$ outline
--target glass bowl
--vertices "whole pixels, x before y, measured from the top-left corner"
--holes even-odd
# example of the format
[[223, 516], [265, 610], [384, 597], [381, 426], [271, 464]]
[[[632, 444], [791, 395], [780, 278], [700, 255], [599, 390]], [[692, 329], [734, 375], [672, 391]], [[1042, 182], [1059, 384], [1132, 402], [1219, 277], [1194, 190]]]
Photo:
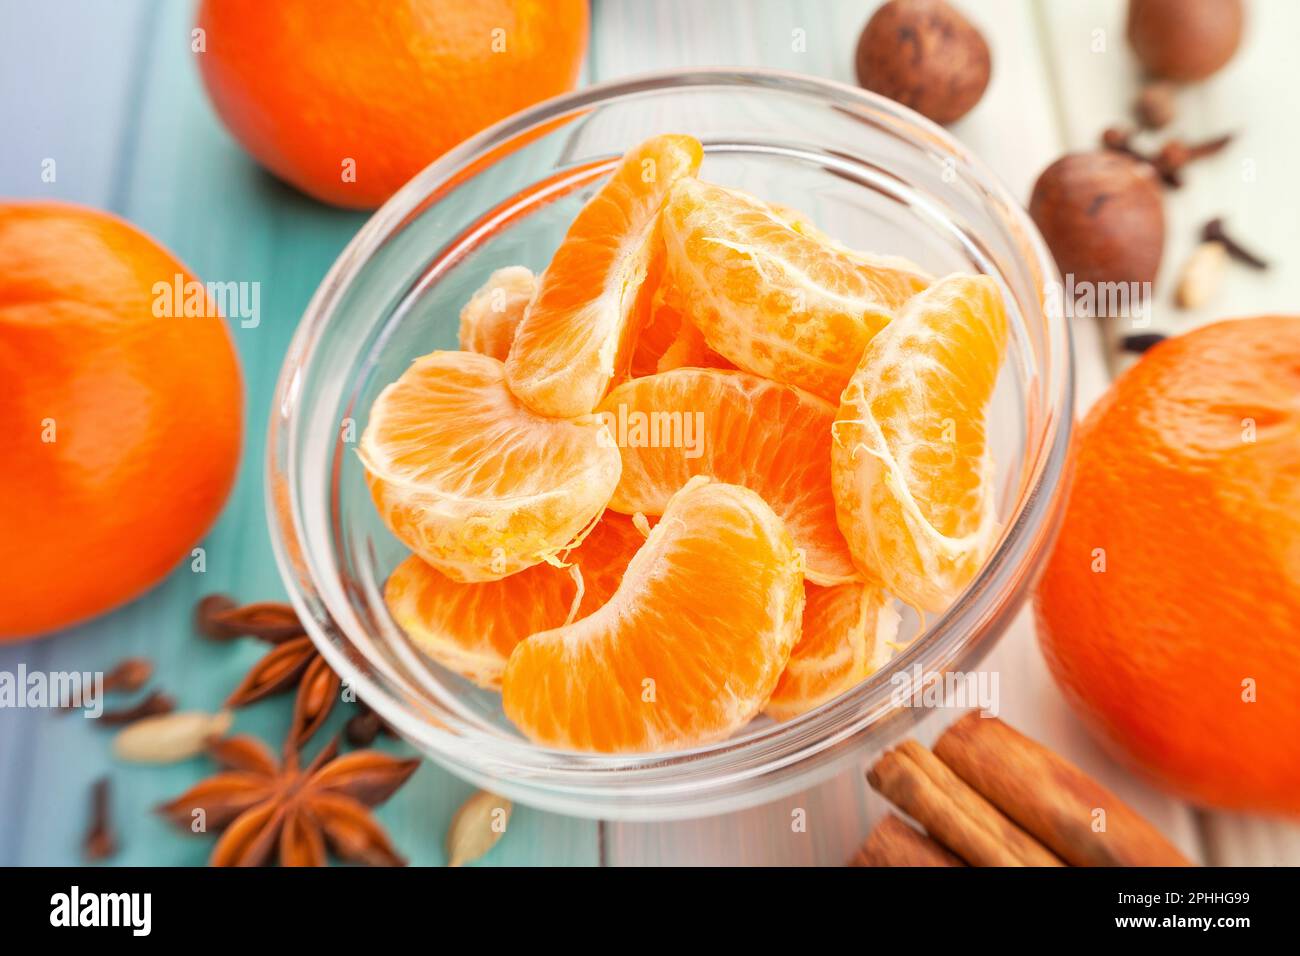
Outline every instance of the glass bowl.
[[[896, 700], [890, 674], [919, 665], [923, 673], [968, 670], [987, 651], [1020, 606], [1054, 533], [1062, 500], [1072, 410], [1071, 339], [1063, 316], [1047, 314], [1045, 292], [1059, 277], [1040, 237], [1019, 204], [968, 151], [943, 130], [892, 101], [838, 83], [775, 71], [701, 71], [643, 76], [587, 88], [519, 113], [453, 149], [410, 181], [354, 237], [325, 278], [300, 323], [279, 378], [269, 435], [268, 504], [277, 559], [292, 600], [324, 658], [358, 694], [414, 746], [473, 784], [550, 811], [610, 819], [666, 819], [705, 815], [755, 805], [808, 786], [904, 734], [923, 713]], [[661, 131], [690, 133], [706, 146], [701, 176], [800, 209], [825, 231], [851, 247], [910, 258], [936, 275], [959, 270], [987, 273], [999, 281], [1009, 307], [1010, 345], [989, 414], [1003, 535], [980, 575], [948, 610], [925, 623], [904, 613], [905, 636], [918, 636], [889, 665], [855, 688], [798, 718], [779, 724], [762, 717], [726, 742], [676, 752], [635, 755], [585, 754], [535, 747], [506, 722], [496, 695], [477, 688], [424, 657], [389, 616], [381, 596], [386, 576], [406, 554], [376, 516], [355, 448], [373, 400], [417, 355], [457, 347], [458, 309], [495, 268], [515, 263], [541, 272], [572, 218], [624, 150]]]

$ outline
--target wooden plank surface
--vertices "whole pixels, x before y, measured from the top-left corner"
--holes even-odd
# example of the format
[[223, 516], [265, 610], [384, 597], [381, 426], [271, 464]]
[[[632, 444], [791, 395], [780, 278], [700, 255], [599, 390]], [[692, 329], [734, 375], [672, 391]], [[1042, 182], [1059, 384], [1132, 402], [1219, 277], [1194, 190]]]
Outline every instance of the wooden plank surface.
[[[1236, 58], [1212, 79], [1180, 91], [1178, 119], [1164, 132], [1198, 142], [1229, 131], [1236, 135], [1233, 144], [1218, 156], [1188, 168], [1185, 188], [1169, 192], [1166, 207], [1168, 237], [1152, 313], [1152, 330], [1174, 335], [1218, 319], [1300, 311], [1300, 178], [1295, 177], [1292, 158], [1300, 146], [1300, 113], [1293, 97], [1278, 92], [1295, 88], [1295, 39], [1300, 36], [1300, 4], [1276, 0], [1251, 2], [1245, 38]], [[1124, 41], [1124, 0], [1066, 4], [1039, 0], [1043, 54], [1051, 72], [1065, 146], [1076, 150], [1094, 146], [1106, 126], [1131, 123], [1131, 103], [1138, 84], [1138, 69]], [[1217, 296], [1196, 311], [1181, 311], [1172, 302], [1174, 283], [1205, 221], [1222, 215], [1235, 233], [1268, 254], [1275, 266], [1264, 275], [1241, 267], [1229, 270]], [[1300, 824], [1208, 812], [1198, 814], [1207, 862], [1223, 865], [1300, 865]], [[1134, 361], [1132, 356], [1115, 356], [1113, 365], [1119, 369]], [[1094, 45], [1099, 35], [1106, 41], [1099, 52]]]
[[[700, 5], [684, 0], [653, 4], [602, 3], [593, 34], [599, 78], [673, 66], [755, 64], [806, 71], [852, 83], [853, 48], [869, 14], [862, 4], [851, 2], [780, 5], [785, 16], [744, 16], [746, 4], [737, 2]], [[722, 817], [671, 823], [607, 824], [607, 860], [613, 864], [666, 863], [838, 864], [847, 859], [879, 816], [883, 803], [866, 788], [861, 771], [872, 755], [864, 751], [861, 764], [820, 787], [770, 805]], [[953, 127], [953, 132], [975, 150], [1016, 195], [1027, 196], [1037, 173], [1062, 151], [1063, 137], [1056, 113], [1052, 64], [1037, 54], [1042, 25], [1037, 10], [1023, 0], [998, 0], [967, 6], [989, 40], [996, 65], [988, 91], [974, 111]], [[998, 673], [1005, 715], [1012, 724], [1083, 765], [1154, 820], [1194, 859], [1202, 853], [1192, 814], [1182, 805], [1145, 787], [1112, 765], [1078, 729], [1044, 670], [1028, 615], [1022, 615], [982, 667]], [[1081, 398], [1089, 402], [1106, 384], [1100, 341], [1091, 327], [1079, 330]], [[917, 735], [927, 742], [957, 715], [942, 711], [927, 720]], [[793, 52], [789, 40], [794, 28], [806, 31], [807, 52]], [[685, 26], [682, 43], [664, 44], [656, 38]], [[806, 811], [807, 831], [791, 829], [796, 810]]]
[[[260, 172], [221, 128], [202, 94], [188, 45], [190, 6], [158, 0], [64, 0], [48, 4], [7, 5], [0, 26], [0, 122], [8, 145], [0, 160], [0, 195], [71, 199], [116, 211], [150, 231], [206, 279], [262, 282], [262, 324], [234, 331], [247, 383], [248, 416], [244, 458], [235, 495], [206, 542], [209, 569], [201, 576], [181, 567], [153, 593], [112, 615], [48, 641], [0, 648], [0, 669], [95, 670], [133, 652], [156, 658], [160, 682], [191, 708], [213, 708], [260, 650], [212, 648], [189, 635], [189, 608], [197, 595], [218, 589], [248, 600], [282, 595], [270, 555], [260, 490], [266, 409], [286, 343], [315, 285], [364, 217], [319, 207]], [[1121, 0], [1082, 4], [1027, 0], [964, 2], [994, 47], [995, 75], [984, 101], [953, 130], [995, 169], [1015, 194], [1026, 197], [1037, 172], [1065, 149], [1089, 145], [1105, 125], [1125, 118], [1135, 74], [1123, 40]], [[1171, 241], [1164, 275], [1181, 263], [1197, 223], [1219, 212], [1268, 250], [1300, 250], [1300, 220], [1277, 210], [1300, 208], [1300, 181], [1289, 170], [1300, 140], [1293, 106], [1285, 96], [1259, 97], [1258, 89], [1288, 90], [1294, 37], [1300, 34], [1300, 4], [1260, 0], [1243, 55], [1221, 77], [1185, 96], [1179, 130], [1195, 136], [1240, 127], [1244, 135], [1227, 155], [1192, 172], [1188, 188], [1171, 198]], [[75, 863], [89, 782], [107, 771], [114, 776], [124, 863], [200, 863], [210, 842], [173, 834], [146, 810], [199, 778], [201, 764], [148, 770], [114, 767], [107, 754], [107, 731], [44, 712], [0, 712], [0, 814], [0, 864]], [[488, 864], [841, 863], [881, 812], [858, 767], [811, 791], [747, 812], [677, 824], [600, 824], [517, 808], [507, 838], [483, 861]], [[714, 0], [596, 0], [587, 76], [594, 80], [687, 65], [764, 65], [852, 82], [852, 47], [872, 5], [853, 0]], [[1228, 863], [1300, 863], [1300, 832], [1288, 825], [1194, 813], [1118, 769], [1085, 737], [1046, 675], [1028, 614], [1020, 617], [983, 667], [999, 674], [1005, 719], [1081, 764], [1148, 815], [1191, 857]], [[430, 763], [379, 815], [415, 863], [441, 863], [442, 832], [468, 787]], [[1260, 277], [1234, 273], [1217, 304], [1191, 316], [1161, 306], [1155, 326], [1173, 331], [1221, 315], [1296, 309], [1294, 268]], [[1106, 387], [1107, 366], [1095, 327], [1081, 322], [1075, 329], [1082, 408]], [[282, 701], [241, 711], [237, 727], [274, 737], [288, 724]], [[40, 182], [40, 162], [58, 160], [57, 182]], [[930, 738], [954, 715], [939, 713], [921, 729]], [[1104, 52], [1092, 52], [1098, 29], [1108, 39]]]
[[[208, 569], [199, 575], [182, 565], [159, 588], [115, 613], [40, 643], [0, 646], [0, 670], [98, 670], [134, 653], [155, 659], [158, 683], [189, 709], [215, 709], [263, 649], [250, 642], [234, 650], [199, 640], [190, 633], [191, 607], [201, 594], [221, 590], [243, 600], [284, 598], [273, 559], [263, 505], [264, 446], [271, 396], [287, 344], [313, 290], [366, 216], [329, 209], [284, 186], [260, 170], [222, 128], [204, 96], [189, 46], [191, 4], [142, 0], [105, 4], [94, 0], [63, 0], [49, 4], [8, 4], [0, 37], [4, 97], [0, 127], [17, 148], [0, 156], [0, 195], [74, 200], [116, 212], [150, 232], [205, 280], [261, 283], [261, 323], [255, 328], [232, 327], [246, 383], [246, 431], [238, 483], [220, 520], [204, 541]], [[209, 769], [201, 759], [162, 769], [115, 765], [108, 752], [111, 731], [86, 720], [33, 711], [0, 711], [0, 865], [76, 864], [92, 780], [111, 774], [122, 849], [114, 864], [200, 864], [206, 859], [212, 840], [175, 833], [149, 809], [197, 781]], [[399, 847], [416, 865], [444, 863], [443, 835], [457, 806], [473, 789], [428, 761], [407, 786], [377, 813]], [[598, 861], [597, 824], [520, 808], [512, 816], [510, 838], [483, 861], [488, 864], [593, 864]], [[290, 699], [276, 698], [238, 712], [234, 729], [281, 740], [288, 725]], [[56, 158], [57, 182], [40, 182], [40, 159]], [[339, 729], [346, 715], [342, 707], [316, 741]], [[406, 745], [381, 742], [378, 746], [402, 752]]]

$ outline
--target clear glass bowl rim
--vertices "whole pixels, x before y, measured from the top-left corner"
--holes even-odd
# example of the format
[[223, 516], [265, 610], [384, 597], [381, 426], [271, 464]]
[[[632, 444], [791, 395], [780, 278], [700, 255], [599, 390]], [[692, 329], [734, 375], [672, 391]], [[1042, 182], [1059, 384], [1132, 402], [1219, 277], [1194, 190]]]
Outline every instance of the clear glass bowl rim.
[[[452, 714], [444, 715], [454, 734], [419, 717], [404, 704], [386, 676], [362, 671], [337, 642], [349, 639], [334, 605], [343, 592], [318, 580], [302, 526], [304, 518], [297, 485], [299, 400], [302, 379], [346, 289], [390, 235], [402, 229], [411, 213], [456, 175], [519, 134], [622, 98], [669, 90], [742, 88], [808, 95], [850, 112], [856, 107], [888, 116], [893, 127], [944, 151], [968, 171], [1032, 251], [1036, 272], [1050, 281], [1058, 280], [1056, 265], [1023, 208], [980, 161], [945, 130], [896, 102], [847, 84], [791, 72], [766, 69], [702, 68], [643, 74], [590, 86], [523, 110], [467, 140], [427, 166], [374, 213], [343, 250], [312, 297], [288, 348], [274, 395], [267, 445], [266, 508], [277, 565], [291, 599], [316, 647], [351, 687], [404, 737], [472, 781], [495, 781], [500, 792], [577, 813], [615, 787], [620, 800], [718, 793], [868, 735], [898, 714], [888, 676], [903, 668], [942, 673], [955, 661], [969, 661], [987, 631], [1007, 624], [1030, 585], [1034, 569], [1053, 539], [1066, 474], [1074, 389], [1071, 334], [1064, 315], [1045, 313], [1046, 375], [1052, 385], [1040, 435], [1026, 435], [1031, 471], [1000, 543], [970, 587], [891, 665], [847, 693], [800, 717], [742, 737], [692, 749], [658, 754], [586, 754], [550, 749], [488, 733]], [[304, 557], [302, 573], [290, 558], [290, 549]], [[275, 494], [276, 485], [289, 489], [287, 497]]]

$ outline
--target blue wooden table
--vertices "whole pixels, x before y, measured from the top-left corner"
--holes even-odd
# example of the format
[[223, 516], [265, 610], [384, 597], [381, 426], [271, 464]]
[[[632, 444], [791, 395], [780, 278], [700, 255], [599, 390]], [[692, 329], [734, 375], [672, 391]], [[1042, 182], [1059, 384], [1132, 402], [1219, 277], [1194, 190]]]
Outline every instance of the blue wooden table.
[[[256, 644], [214, 645], [192, 635], [189, 615], [197, 597], [217, 590], [247, 601], [283, 597], [266, 530], [262, 484], [267, 409], [284, 350], [315, 286], [365, 216], [322, 207], [264, 174], [221, 128], [202, 91], [190, 47], [193, 6], [170, 0], [50, 0], [38, 4], [4, 0], [0, 7], [0, 195], [71, 200], [114, 211], [150, 232], [206, 281], [260, 282], [262, 320], [256, 328], [231, 327], [245, 375], [247, 412], [243, 459], [236, 488], [218, 524], [203, 541], [208, 561], [203, 574], [182, 566], [149, 594], [108, 617], [41, 641], [0, 647], [0, 670], [97, 671], [136, 653], [157, 662], [157, 684], [178, 698], [184, 709], [214, 710], [264, 648]], [[1039, 170], [1066, 149], [1091, 145], [1101, 128], [1125, 117], [1136, 71], [1122, 41], [1122, 0], [1081, 4], [1038, 0], [967, 0], [962, 5], [983, 28], [994, 51], [994, 79], [981, 105], [953, 130], [1023, 196]], [[92, 780], [111, 775], [121, 850], [114, 863], [200, 864], [208, 857], [212, 839], [177, 834], [149, 809], [195, 782], [209, 769], [202, 759], [157, 769], [119, 764], [109, 756], [110, 731], [90, 721], [41, 711], [2, 710], [0, 728], [0, 864], [77, 864]], [[595, 823], [516, 807], [508, 832], [483, 864], [594, 864], [698, 862], [837, 863], [847, 858], [881, 810], [855, 770], [810, 792], [743, 814], [667, 825]], [[852, 48], [872, 4], [851, 0], [595, 0], [585, 82], [690, 64], [769, 66], [852, 82]], [[1261, 177], [1273, 177], [1267, 194], [1228, 177], [1235, 220], [1275, 248], [1298, 248], [1295, 219], [1275, 212], [1300, 208], [1300, 183], [1293, 171], [1300, 135], [1288, 98], [1252, 96], [1261, 82], [1286, 90], [1300, 8], [1289, 0], [1259, 0], [1245, 50], [1229, 70], [1191, 95], [1185, 130], [1191, 136], [1247, 125], [1247, 137], [1220, 165], [1253, 159]], [[1300, 835], [1286, 825], [1200, 814], [1134, 780], [1099, 753], [1074, 721], [1045, 674], [1027, 614], [1012, 628], [987, 665], [1001, 672], [1004, 717], [1077, 761], [1152, 818], [1194, 859], [1239, 863], [1300, 861]], [[428, 762], [377, 816], [415, 864], [443, 863], [443, 835], [454, 811], [472, 788]], [[1175, 265], [1187, 249], [1189, 224], [1221, 209], [1223, 183], [1200, 171], [1176, 202], [1168, 261]], [[1278, 270], [1265, 285], [1231, 287], [1236, 313], [1297, 310], [1297, 273]], [[1080, 403], [1086, 405], [1104, 388], [1114, 364], [1090, 326], [1079, 326]], [[235, 728], [279, 740], [288, 726], [290, 701], [276, 698], [238, 712]], [[1216, 316], [1160, 316], [1173, 329]], [[56, 179], [43, 181], [42, 163], [55, 159]], [[793, 811], [802, 809], [806, 829], [791, 827]]]

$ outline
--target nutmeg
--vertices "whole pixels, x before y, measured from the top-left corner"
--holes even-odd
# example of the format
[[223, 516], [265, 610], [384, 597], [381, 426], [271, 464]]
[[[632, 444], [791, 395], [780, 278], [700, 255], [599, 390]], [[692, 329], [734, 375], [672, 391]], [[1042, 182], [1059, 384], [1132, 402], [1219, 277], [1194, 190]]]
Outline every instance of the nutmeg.
[[981, 32], [944, 0], [891, 0], [877, 10], [863, 30], [856, 49], [856, 72], [860, 85], [911, 108], [941, 124], [955, 122], [977, 104], [989, 83], [992, 56]]
[[1244, 14], [1242, 0], [1129, 0], [1127, 31], [1128, 40], [1147, 71], [1156, 77], [1183, 82], [1201, 80], [1216, 72], [1230, 60], [1239, 46], [1243, 30]]
[[1037, 179], [1028, 208], [1064, 276], [1072, 273], [1075, 283], [1153, 282], [1160, 264], [1165, 230], [1162, 191], [1150, 166], [1127, 155], [1108, 150], [1068, 154], [1050, 165]]

